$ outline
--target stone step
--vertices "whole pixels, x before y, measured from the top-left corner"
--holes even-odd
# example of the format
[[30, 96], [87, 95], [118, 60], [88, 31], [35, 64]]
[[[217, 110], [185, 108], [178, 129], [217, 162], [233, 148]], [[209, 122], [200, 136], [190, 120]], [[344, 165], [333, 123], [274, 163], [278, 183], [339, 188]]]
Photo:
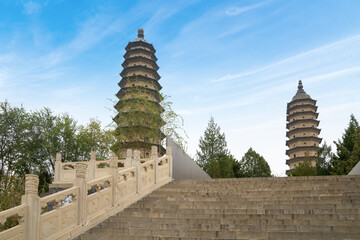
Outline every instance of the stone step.
[[[266, 216], [271, 215], [275, 215], [277, 219], [288, 219], [292, 217], [292, 215], [311, 215], [315, 217], [320, 214], [336, 214], [340, 219], [344, 214], [345, 217], [342, 219], [349, 219], [353, 220], [360, 219], [359, 214], [359, 209], [344, 209], [338, 210], [330, 209], [307, 209], [307, 211], [296, 209], [290, 209], [286, 210], [280, 209], [274, 210], [238, 210], [237, 212], [229, 213], [217, 213], [205, 212], [201, 214], [201, 218], [214, 219], [228, 219], [243, 218], [247, 218], [251, 215], [261, 215]], [[139, 211], [125, 212], [126, 216], [136, 217], [155, 218], [175, 218], [192, 219], [196, 219], [199, 217], [199, 213], [189, 213], [180, 209], [175, 211]]]
[[177, 208], [190, 208], [223, 209], [239, 209], [255, 207], [269, 205], [299, 205], [327, 205], [325, 206], [333, 205], [337, 205], [350, 206], [348, 205], [359, 206], [360, 204], [360, 199], [343, 199], [343, 200], [335, 198], [333, 201], [329, 199], [327, 200], [276, 200], [272, 201], [266, 200], [255, 201], [257, 200], [247, 201], [226, 201], [222, 200], [214, 201], [204, 201], [204, 199], [186, 200], [173, 200], [165, 201], [167, 200], [151, 201], [141, 201], [131, 206], [133, 208], [166, 208], [170, 207]]
[[[257, 219], [251, 218], [231, 220], [229, 221], [224, 221], [217, 219], [211, 220], [198, 218], [196, 219], [161, 218], [152, 218], [146, 219], [137, 217], [127, 218], [125, 217], [121, 219], [111, 219], [100, 224], [97, 228], [130, 228], [135, 229], [139, 228], [158, 229], [175, 229], [179, 230], [183, 229], [204, 230], [228, 230], [235, 231], [241, 229], [241, 226], [259, 226], [264, 231], [269, 231], [273, 228], [278, 228], [278, 230], [295, 231], [299, 231], [300, 226], [319, 226], [332, 227], [338, 227], [343, 226], [352, 228], [360, 226], [360, 220], [354, 220], [346, 221], [326, 219], [316, 219], [312, 218], [308, 219], [266, 219]], [[274, 226], [271, 228], [266, 226]]]
[[255, 239], [360, 239], [360, 176], [327, 176], [323, 177], [267, 178], [237, 179], [193, 180], [175, 181], [157, 190], [128, 208], [103, 222], [78, 238], [85, 240], [146, 239]]
[[[106, 228], [106, 232], [99, 228], [92, 229], [90, 233], [93, 237], [98, 236], [97, 240], [106, 234], [115, 237], [129, 236], [169, 237], [185, 237], [196, 238], [219, 239], [271, 239], [271, 233], [276, 233], [280, 236], [280, 233], [288, 233], [282, 236], [289, 236], [299, 234], [303, 235], [305, 233], [310, 237], [318, 236], [321, 239], [330, 239], [323, 237], [328, 237], [335, 234], [342, 239], [348, 234], [353, 237], [359, 237], [360, 232], [358, 227], [341, 227], [315, 226], [298, 226], [296, 230], [291, 230], [292, 228], [285, 225], [272, 226], [270, 225], [260, 226], [252, 225], [254, 226], [247, 225], [249, 226], [239, 226], [239, 230], [233, 231], [224, 229], [212, 231], [214, 230], [174, 229], [167, 229], [125, 228]], [[295, 239], [291, 237], [287, 239]], [[359, 238], [352, 238], [357, 239]]]

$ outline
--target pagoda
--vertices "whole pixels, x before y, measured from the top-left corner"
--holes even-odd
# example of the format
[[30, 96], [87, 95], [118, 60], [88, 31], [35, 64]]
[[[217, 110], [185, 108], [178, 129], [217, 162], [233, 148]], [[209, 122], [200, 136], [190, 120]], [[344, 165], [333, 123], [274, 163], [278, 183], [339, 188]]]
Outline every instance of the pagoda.
[[311, 98], [303, 89], [302, 81], [300, 80], [298, 84], [298, 88], [297, 92], [290, 102], [287, 105], [287, 123], [286, 125], [287, 131], [286, 135], [288, 139], [285, 143], [289, 149], [285, 151], [289, 158], [286, 163], [290, 168], [292, 170], [300, 163], [309, 158], [312, 166], [316, 166], [317, 151], [322, 140], [318, 136], [321, 130], [318, 128], [319, 124], [316, 101]]
[[111, 148], [119, 157], [125, 157], [126, 149], [140, 149], [141, 158], [150, 157], [151, 146], [155, 145], [159, 147], [159, 155], [164, 152], [161, 142], [164, 136], [160, 129], [164, 124], [160, 114], [164, 111], [160, 104], [163, 98], [159, 92], [162, 88], [158, 81], [160, 77], [157, 71], [159, 68], [156, 62], [155, 50], [152, 44], [147, 42], [144, 38], [144, 30], [140, 28], [136, 39], [128, 44], [125, 49], [126, 51], [122, 65], [123, 69], [120, 74], [121, 80], [118, 84], [121, 89], [116, 95], [119, 100], [114, 107], [118, 113], [113, 120], [117, 125], [116, 131], [117, 143]]

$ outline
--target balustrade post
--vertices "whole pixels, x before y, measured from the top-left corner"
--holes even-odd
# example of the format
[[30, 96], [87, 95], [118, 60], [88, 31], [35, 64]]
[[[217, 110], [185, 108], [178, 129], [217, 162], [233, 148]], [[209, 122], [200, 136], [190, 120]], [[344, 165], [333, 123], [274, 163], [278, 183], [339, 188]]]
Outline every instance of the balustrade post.
[[113, 206], [117, 206], [119, 202], [119, 191], [118, 187], [119, 179], [118, 162], [118, 158], [116, 155], [112, 155], [111, 157], [110, 155], [110, 168], [112, 168], [113, 181], [112, 186], [112, 200]]
[[61, 153], [57, 153], [56, 156], [55, 165], [54, 178], [54, 182], [59, 182], [61, 179], [61, 160], [62, 156]]
[[169, 175], [171, 178], [172, 180], [173, 172], [172, 155], [172, 148], [168, 146], [166, 150], [166, 154], [168, 158], [169, 164]]
[[30, 174], [26, 174], [25, 181], [25, 195], [22, 196], [22, 204], [28, 204], [26, 223], [25, 224], [25, 235], [27, 240], [39, 240], [40, 226], [40, 214], [41, 210], [40, 203], [40, 198], [38, 195], [38, 186], [39, 180], [37, 175]]
[[88, 166], [88, 174], [89, 172], [88, 180], [92, 180], [96, 178], [96, 153], [95, 151], [91, 151], [91, 156]]
[[132, 166], [132, 149], [127, 149], [126, 156], [126, 158], [124, 166], [126, 168], [128, 168]]
[[136, 179], [137, 193], [140, 193], [142, 184], [141, 177], [141, 169], [140, 154], [140, 150], [134, 150], [134, 155], [132, 165], [136, 167]]
[[87, 193], [86, 174], [86, 164], [84, 163], [77, 163], [75, 167], [76, 171], [75, 187], [76, 186], [80, 187], [79, 188], [78, 201], [78, 224], [81, 225], [85, 225], [86, 223], [86, 201]]
[[154, 184], [157, 184], [159, 181], [158, 164], [159, 162], [158, 154], [158, 150], [157, 146], [152, 146], [151, 149], [151, 160], [154, 160]]

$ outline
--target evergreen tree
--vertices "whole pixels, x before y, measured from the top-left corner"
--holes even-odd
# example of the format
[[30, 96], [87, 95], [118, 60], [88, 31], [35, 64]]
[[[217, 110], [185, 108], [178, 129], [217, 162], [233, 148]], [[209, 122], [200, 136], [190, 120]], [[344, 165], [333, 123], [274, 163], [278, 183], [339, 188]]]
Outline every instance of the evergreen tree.
[[316, 164], [316, 171], [317, 175], [321, 176], [322, 175], [331, 175], [331, 161], [333, 160], [334, 156], [334, 155], [332, 152], [331, 146], [324, 142], [322, 146], [318, 148], [317, 155], [318, 156]]
[[234, 177], [233, 167], [233, 163], [235, 162], [234, 158], [228, 151], [224, 133], [221, 133], [220, 127], [214, 122], [214, 118], [212, 116], [209, 121], [208, 125], [204, 133], [204, 136], [200, 138], [200, 142], [199, 145], [200, 151], [197, 151], [197, 162], [204, 170], [204, 171], [208, 173], [210, 177], [215, 178], [219, 178]]
[[337, 142], [334, 142], [337, 148], [336, 154], [332, 162], [333, 167], [332, 174], [340, 175], [344, 175], [348, 174], [355, 165], [359, 162], [360, 158], [360, 129], [358, 121], [355, 118], [353, 114], [351, 114], [350, 119], [349, 125], [342, 137], [342, 139]]
[[259, 154], [251, 148], [249, 148], [249, 149], [242, 158], [240, 162], [240, 168], [238, 174], [239, 177], [271, 177], [271, 170], [268, 164], [264, 158], [264, 157]]

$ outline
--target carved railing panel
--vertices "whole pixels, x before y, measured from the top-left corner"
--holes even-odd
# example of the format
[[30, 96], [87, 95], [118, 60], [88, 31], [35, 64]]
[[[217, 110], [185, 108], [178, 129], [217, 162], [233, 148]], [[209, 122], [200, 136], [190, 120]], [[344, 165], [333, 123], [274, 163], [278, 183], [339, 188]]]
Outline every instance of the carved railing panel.
[[154, 160], [150, 160], [142, 164], [141, 165], [141, 172], [142, 188], [145, 189], [154, 185], [155, 181], [155, 162]]
[[118, 186], [119, 194], [119, 198], [125, 200], [130, 197], [136, 194], [136, 168], [134, 167], [130, 167], [132, 168], [127, 168], [129, 169], [119, 171], [119, 181]]
[[40, 239], [52, 239], [59, 233], [71, 229], [77, 225], [77, 218], [78, 220], [77, 211], [78, 213], [77, 204], [77, 200], [79, 192], [79, 187], [72, 187], [72, 188], [50, 195], [40, 199], [40, 205], [43, 213], [40, 216]]
[[86, 197], [87, 213], [87, 218], [91, 218], [96, 215], [106, 210], [112, 206], [112, 192], [111, 187], [113, 183], [113, 179], [111, 175], [107, 176], [106, 176], [99, 179], [93, 180], [87, 183], [87, 189], [88, 191], [94, 189], [97, 191], [92, 194], [90, 194]]
[[15, 226], [1, 232], [0, 233], [0, 239], [7, 239], [12, 240], [25, 239], [25, 226], [27, 207], [26, 205], [21, 205], [16, 207], [0, 212], [0, 225], [4, 225], [7, 220], [11, 218], [19, 223]]

